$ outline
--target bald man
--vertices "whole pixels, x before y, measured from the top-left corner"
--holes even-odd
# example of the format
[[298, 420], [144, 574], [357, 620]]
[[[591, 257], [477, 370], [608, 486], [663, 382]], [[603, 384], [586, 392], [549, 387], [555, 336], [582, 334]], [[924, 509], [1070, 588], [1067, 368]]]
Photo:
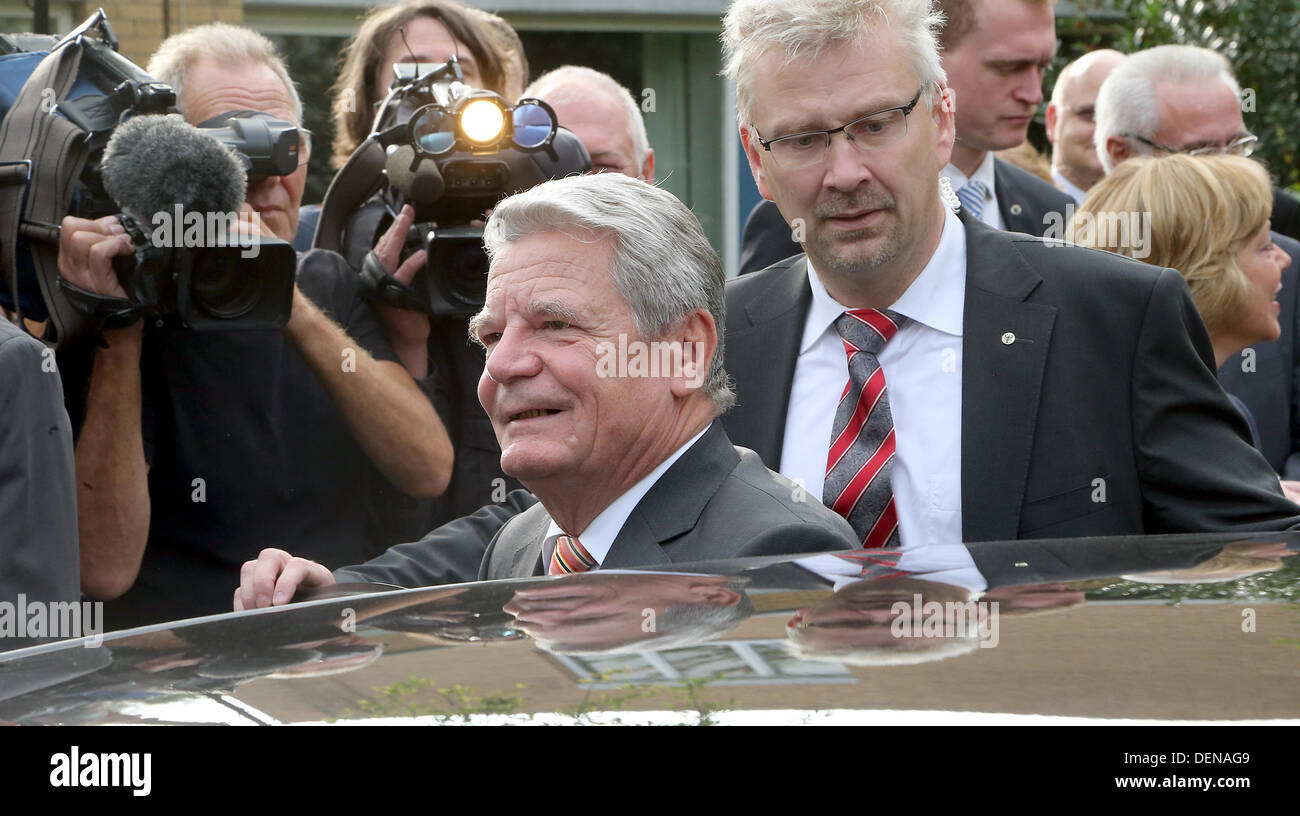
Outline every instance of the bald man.
[[1102, 81], [1125, 59], [1125, 54], [1109, 49], [1101, 49], [1084, 55], [1067, 65], [1058, 77], [1046, 114], [1047, 139], [1053, 144], [1051, 170], [1054, 183], [1080, 204], [1088, 190], [1105, 175], [1093, 143], [1095, 103]]

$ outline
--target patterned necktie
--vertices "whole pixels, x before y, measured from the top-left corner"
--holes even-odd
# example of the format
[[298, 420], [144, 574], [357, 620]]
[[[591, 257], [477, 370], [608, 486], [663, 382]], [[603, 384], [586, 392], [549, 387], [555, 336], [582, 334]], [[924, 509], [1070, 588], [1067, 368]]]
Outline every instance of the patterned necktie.
[[565, 535], [557, 535], [547, 541], [545, 546], [552, 548], [547, 575], [558, 575], [585, 572], [597, 566], [597, 562], [583, 546], [576, 537]]
[[845, 311], [835, 322], [848, 356], [849, 380], [843, 392], [835, 415], [823, 492], [824, 503], [847, 520], [862, 540], [864, 549], [899, 545], [897, 510], [894, 503], [890, 478], [892, 461], [895, 451], [895, 438], [884, 375], [877, 356], [887, 342], [908, 319], [898, 314], [870, 309]]
[[957, 195], [962, 204], [973, 218], [980, 219], [988, 196], [988, 186], [980, 181], [971, 179], [957, 191]]

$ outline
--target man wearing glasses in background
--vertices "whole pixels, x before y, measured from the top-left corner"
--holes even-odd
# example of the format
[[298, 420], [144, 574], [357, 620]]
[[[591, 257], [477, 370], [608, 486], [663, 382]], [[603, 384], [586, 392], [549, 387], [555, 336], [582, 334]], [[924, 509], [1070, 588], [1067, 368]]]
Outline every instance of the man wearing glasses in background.
[[1094, 144], [1095, 104], [1100, 85], [1115, 67], [1123, 61], [1124, 55], [1115, 50], [1101, 49], [1086, 54], [1067, 65], [1058, 76], [1046, 114], [1046, 136], [1052, 144], [1051, 171], [1054, 184], [1080, 204], [1087, 192], [1104, 174]]
[[927, 0], [739, 0], [726, 13], [723, 36], [725, 72], [736, 84], [740, 136], [759, 190], [789, 222], [804, 219], [806, 253], [728, 282], [726, 346], [739, 399], [724, 419], [730, 437], [843, 515], [867, 547], [1069, 536], [1286, 528], [1300, 524], [1300, 508], [1285, 499], [1274, 473], [1247, 440], [1247, 427], [1212, 375], [1210, 342], [1181, 275], [1122, 258], [995, 229], [949, 208], [935, 180], [955, 150], [954, 106], [936, 44], [937, 17]]
[[[1245, 127], [1240, 89], [1227, 59], [1212, 50], [1191, 46], [1170, 44], [1135, 53], [1111, 72], [1099, 90], [1096, 103], [1095, 150], [1105, 171], [1134, 156], [1181, 152], [1195, 155], [1222, 153], [1251, 156], [1259, 140]], [[1224, 388], [1247, 404], [1259, 427], [1259, 446], [1272, 467], [1281, 475], [1291, 496], [1300, 496], [1300, 446], [1300, 374], [1296, 368], [1300, 363], [1300, 302], [1300, 243], [1275, 232], [1272, 240], [1294, 260], [1282, 274], [1282, 288], [1278, 295], [1282, 333], [1279, 340], [1256, 344], [1225, 364], [1218, 374]], [[1275, 193], [1275, 220], [1278, 198], [1286, 193]]]

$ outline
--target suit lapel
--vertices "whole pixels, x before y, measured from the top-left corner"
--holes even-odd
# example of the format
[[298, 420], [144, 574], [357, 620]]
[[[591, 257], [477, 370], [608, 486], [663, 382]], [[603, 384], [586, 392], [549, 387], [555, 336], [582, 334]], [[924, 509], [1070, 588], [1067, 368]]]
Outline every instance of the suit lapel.
[[479, 579], [521, 578], [544, 574], [540, 566], [542, 549], [551, 518], [540, 503], [529, 508], [506, 523], [493, 539], [485, 555]]
[[602, 564], [602, 568], [663, 565], [673, 562], [662, 546], [694, 529], [704, 510], [720, 485], [735, 468], [739, 457], [719, 422], [715, 421], [702, 437], [675, 462], [650, 489], [630, 514]]
[[962, 476], [963, 538], [967, 541], [1010, 539], [1016, 538], [1032, 449], [1043, 374], [1056, 313], [1055, 307], [1025, 301], [1042, 281], [1014, 247], [1015, 237], [964, 217], [967, 242], [967, 271], [963, 337]]
[[726, 334], [725, 364], [737, 385], [737, 404], [723, 417], [729, 436], [739, 445], [753, 449], [770, 469], [779, 470], [790, 394], [811, 296], [807, 275], [806, 256], [800, 256], [788, 265], [775, 267], [764, 273], [769, 279], [756, 295], [738, 306], [743, 309], [747, 322]]

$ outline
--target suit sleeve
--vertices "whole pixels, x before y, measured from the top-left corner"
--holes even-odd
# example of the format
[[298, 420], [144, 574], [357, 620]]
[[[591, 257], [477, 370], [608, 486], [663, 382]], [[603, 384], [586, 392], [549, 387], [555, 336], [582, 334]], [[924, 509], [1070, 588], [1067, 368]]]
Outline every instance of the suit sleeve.
[[19, 592], [36, 601], [77, 601], [80, 585], [76, 499], [71, 426], [64, 406], [61, 382], [52, 353], [35, 340], [22, 335], [0, 332], [0, 601], [14, 602]]
[[1178, 273], [1167, 268], [1160, 273], [1152, 289], [1132, 357], [1132, 392], [1135, 453], [1142, 486], [1145, 528], [1149, 534], [1242, 529], [1273, 531], [1300, 527], [1300, 508], [1283, 497], [1277, 476], [1262, 455], [1246, 441], [1249, 431], [1244, 418], [1227, 399], [1214, 374], [1212, 346], [1185, 282]]
[[505, 523], [538, 502], [528, 491], [517, 490], [509, 493], [503, 503], [484, 506], [473, 514], [442, 525], [418, 541], [394, 546], [380, 556], [365, 563], [336, 570], [334, 576], [337, 582], [382, 582], [409, 588], [473, 581], [478, 577], [489, 543]]

